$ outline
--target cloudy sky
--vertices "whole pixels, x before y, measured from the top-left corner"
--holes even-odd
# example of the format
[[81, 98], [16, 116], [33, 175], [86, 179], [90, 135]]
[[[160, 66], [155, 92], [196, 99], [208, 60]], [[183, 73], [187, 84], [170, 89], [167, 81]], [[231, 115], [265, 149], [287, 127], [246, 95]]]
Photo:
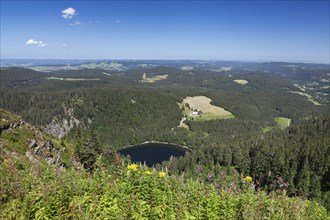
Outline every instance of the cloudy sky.
[[262, 61], [292, 61], [315, 62], [329, 62], [329, 1], [224, 1], [110, 1], [1, 1], [1, 58], [52, 59], [196, 59]]

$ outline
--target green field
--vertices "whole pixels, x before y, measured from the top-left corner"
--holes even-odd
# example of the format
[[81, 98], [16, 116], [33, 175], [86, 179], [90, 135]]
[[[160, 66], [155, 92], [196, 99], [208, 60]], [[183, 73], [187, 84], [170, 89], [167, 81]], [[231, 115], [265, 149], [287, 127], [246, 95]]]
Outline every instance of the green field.
[[97, 81], [101, 79], [99, 78], [70, 78], [54, 77], [46, 77], [47, 80], [53, 80], [68, 81]]
[[285, 129], [290, 126], [291, 123], [291, 119], [283, 117], [276, 117], [275, 120], [278, 125], [281, 129]]
[[162, 75], [158, 75], [151, 77], [147, 77], [146, 73], [144, 73], [142, 77], [142, 78], [141, 82], [146, 83], [153, 83], [161, 80], [165, 80], [168, 76], [168, 74]]
[[290, 91], [291, 93], [298, 94], [302, 96], [308, 97], [306, 98], [313, 103], [315, 105], [319, 105], [321, 104], [314, 100], [314, 98], [312, 96], [306, 93], [301, 92], [297, 91]]
[[281, 117], [277, 117], [276, 116], [275, 121], [277, 124], [277, 126], [267, 126], [263, 128], [263, 132], [267, 132], [271, 131], [275, 128], [281, 128], [279, 129], [283, 130], [290, 126], [291, 125], [291, 121], [293, 121], [289, 118]]
[[244, 85], [248, 83], [248, 81], [243, 79], [237, 79], [233, 81], [239, 84]]
[[[195, 96], [193, 97], [187, 97], [183, 100], [182, 105], [184, 107], [183, 112], [183, 114], [188, 116], [188, 118], [193, 120], [204, 121], [220, 119], [230, 119], [235, 117], [231, 112], [227, 111], [223, 108], [210, 104], [212, 100], [210, 98], [203, 96]], [[199, 112], [199, 114], [194, 116], [194, 112]]]

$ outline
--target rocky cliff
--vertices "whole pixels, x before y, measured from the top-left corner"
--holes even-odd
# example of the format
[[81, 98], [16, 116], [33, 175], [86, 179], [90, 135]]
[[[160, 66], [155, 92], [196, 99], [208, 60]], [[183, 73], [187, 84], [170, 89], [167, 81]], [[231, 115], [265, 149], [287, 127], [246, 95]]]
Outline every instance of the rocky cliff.
[[35, 127], [25, 122], [23, 119], [16, 115], [7, 111], [0, 109], [0, 159], [1, 161], [7, 158], [11, 158], [18, 159], [22, 161], [27, 160], [32, 163], [36, 163], [44, 161], [50, 165], [61, 165], [62, 161], [62, 155], [66, 150], [65, 146], [61, 145], [60, 141], [51, 137], [48, 137]]
[[70, 132], [70, 131], [74, 126], [78, 126], [80, 123], [80, 121], [74, 117], [74, 109], [70, 108], [66, 108], [64, 105], [64, 109], [65, 115], [68, 119], [64, 118], [60, 119], [61, 118], [54, 117], [51, 122], [52, 123], [47, 124], [43, 129], [45, 132], [59, 138], [61, 138], [63, 137]]

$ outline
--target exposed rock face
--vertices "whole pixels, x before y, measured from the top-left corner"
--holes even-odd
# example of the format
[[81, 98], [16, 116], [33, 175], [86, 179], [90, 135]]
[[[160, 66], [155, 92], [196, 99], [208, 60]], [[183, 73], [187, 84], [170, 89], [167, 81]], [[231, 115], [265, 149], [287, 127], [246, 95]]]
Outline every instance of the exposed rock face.
[[9, 129], [10, 125], [8, 121], [7, 120], [3, 118], [1, 121], [0, 129], [0, 133], [1, 135], [2, 131]]
[[9, 121], [5, 118], [1, 118], [0, 129], [0, 134], [5, 130], [10, 130], [18, 128], [23, 125], [26, 123], [21, 119], [20, 119], [16, 121]]
[[66, 149], [62, 148], [58, 148], [56, 149], [53, 144], [50, 140], [41, 140], [31, 139], [28, 144], [29, 148], [26, 153], [26, 155], [29, 159], [32, 162], [39, 161], [35, 158], [37, 155], [43, 157], [49, 165], [56, 165], [60, 163], [61, 161], [61, 153]]
[[[50, 165], [57, 165], [61, 163], [61, 153], [64, 152], [65, 148], [55, 147], [51, 140], [46, 140], [41, 132], [36, 128], [27, 123], [18, 116], [2, 109], [0, 109], [0, 134], [3, 132], [9, 132], [7, 133], [16, 132], [29, 133], [29, 136], [32, 136], [33, 138], [28, 139], [26, 143], [26, 150], [25, 155], [32, 163], [36, 163], [44, 159]], [[5, 148], [2, 149], [2, 152], [13, 157], [18, 153], [9, 151]], [[0, 137], [0, 146], [3, 146], [2, 141]]]
[[80, 121], [74, 117], [74, 111], [72, 108], [68, 108], [68, 109], [64, 107], [64, 111], [65, 113], [70, 119], [68, 120], [64, 118], [63, 119], [59, 119], [56, 117], [53, 118], [52, 122], [46, 125], [44, 129], [45, 131], [46, 132], [56, 137], [61, 138], [70, 132], [70, 131], [74, 126], [78, 126], [80, 123]]
[[29, 144], [28, 147], [29, 145], [29, 149], [33, 148], [37, 146], [37, 141], [33, 139], [32, 139]]

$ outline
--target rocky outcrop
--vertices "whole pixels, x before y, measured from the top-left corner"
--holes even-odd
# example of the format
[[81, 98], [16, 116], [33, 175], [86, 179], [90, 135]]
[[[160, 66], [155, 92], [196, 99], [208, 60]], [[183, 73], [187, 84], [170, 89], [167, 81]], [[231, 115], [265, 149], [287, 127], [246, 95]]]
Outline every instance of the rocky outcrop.
[[67, 119], [63, 119], [61, 120], [55, 117], [56, 118], [53, 118], [52, 122], [48, 124], [44, 127], [45, 132], [59, 138], [61, 138], [63, 137], [70, 132], [70, 131], [74, 126], [78, 126], [80, 122], [76, 119], [75, 118], [71, 119], [68, 121]]
[[37, 161], [36, 157], [38, 156], [39, 157], [40, 156], [45, 159], [46, 162], [50, 165], [56, 165], [60, 164], [61, 160], [61, 153], [65, 151], [65, 148], [55, 148], [54, 145], [51, 140], [44, 140], [30, 139], [28, 145], [28, 150], [26, 151], [26, 155], [29, 159], [32, 163], [33, 162]]
[[10, 130], [18, 128], [26, 123], [21, 119], [20, 119], [17, 121], [10, 121], [5, 118], [1, 118], [0, 129], [0, 134], [4, 131], [6, 130]]
[[[27, 123], [18, 116], [10, 112], [0, 109], [0, 134], [4, 132], [10, 137], [14, 134], [16, 142], [20, 142], [19, 146], [16, 150], [15, 147], [9, 148], [5, 147], [1, 148], [0, 154], [1, 152], [0, 158], [3, 157], [3, 158], [10, 157], [12, 158], [27, 157], [31, 163], [36, 163], [44, 159], [49, 165], [57, 165], [61, 164], [61, 154], [66, 149], [62, 147], [57, 147], [53, 144], [52, 140], [45, 138], [42, 132], [35, 127]], [[9, 146], [11, 143], [11, 138], [3, 139], [2, 140], [0, 135], [0, 142], [0, 146]], [[20, 153], [25, 148], [25, 155]], [[25, 146], [20, 143], [26, 143]]]
[[65, 108], [64, 106], [64, 111], [69, 120], [64, 118], [62, 119], [60, 119], [56, 117], [54, 117], [52, 121], [44, 127], [44, 131], [56, 137], [61, 138], [63, 137], [70, 132], [70, 131], [74, 126], [78, 126], [80, 123], [80, 121], [74, 117], [74, 110], [71, 108]]

